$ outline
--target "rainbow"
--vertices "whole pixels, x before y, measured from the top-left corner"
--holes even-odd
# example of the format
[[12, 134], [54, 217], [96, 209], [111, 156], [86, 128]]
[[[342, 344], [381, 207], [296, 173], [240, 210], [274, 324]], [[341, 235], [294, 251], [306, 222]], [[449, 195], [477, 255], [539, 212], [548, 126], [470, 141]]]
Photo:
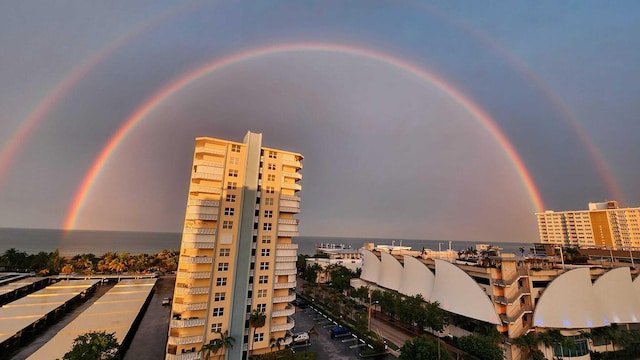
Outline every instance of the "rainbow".
[[60, 101], [65, 98], [72, 89], [91, 71], [108, 58], [118, 49], [131, 42], [145, 32], [155, 28], [164, 22], [176, 16], [181, 13], [192, 9], [199, 4], [191, 2], [178, 7], [170, 9], [157, 15], [147, 22], [132, 30], [121, 35], [83, 63], [73, 69], [36, 107], [21, 123], [21, 124], [9, 139], [6, 145], [0, 149], [0, 183], [14, 157], [29, 136], [33, 131], [43, 120], [49, 116], [51, 112]]
[[64, 222], [63, 230], [74, 230], [78, 216], [93, 185], [110, 157], [131, 131], [139, 123], [162, 102], [191, 83], [225, 67], [255, 58], [274, 54], [290, 52], [306, 52], [315, 51], [341, 53], [373, 59], [399, 68], [425, 81], [432, 83], [462, 106], [485, 127], [501, 146], [513, 165], [530, 196], [531, 201], [536, 211], [542, 211], [544, 207], [542, 199], [538, 190], [534, 183], [530, 174], [514, 147], [494, 121], [481, 107], [474, 103], [471, 99], [436, 75], [417, 66], [389, 55], [363, 48], [329, 43], [287, 43], [243, 51], [211, 62], [177, 77], [151, 96], [132, 113], [109, 140], [101, 151], [84, 178], [74, 197]]

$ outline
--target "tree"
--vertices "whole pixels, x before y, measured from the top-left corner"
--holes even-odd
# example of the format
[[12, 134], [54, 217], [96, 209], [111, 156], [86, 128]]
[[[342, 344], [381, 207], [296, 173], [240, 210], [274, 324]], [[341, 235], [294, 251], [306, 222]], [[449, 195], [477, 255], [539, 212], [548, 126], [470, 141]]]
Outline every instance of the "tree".
[[218, 332], [221, 338], [219, 339], [221, 346], [225, 351], [225, 353], [227, 349], [233, 348], [233, 345], [235, 341], [234, 337], [228, 335], [228, 331], [220, 332], [221, 331]]
[[222, 345], [221, 344], [221, 340], [219, 339], [213, 339], [215, 340], [211, 340], [208, 344], [204, 344], [202, 347], [198, 352], [203, 354], [203, 359], [205, 360], [209, 360], [210, 358], [211, 353], [216, 354], [220, 349]]
[[251, 349], [252, 351], [255, 340], [256, 334], [256, 330], [264, 326], [266, 322], [266, 314], [263, 312], [256, 309], [254, 309], [251, 313], [249, 319], [249, 323], [252, 328], [253, 326], [253, 334], [252, 345], [250, 351]]
[[545, 354], [539, 350], [538, 345], [540, 341], [533, 331], [526, 334], [514, 339], [514, 344], [522, 348], [523, 352], [528, 356], [527, 359], [538, 360], [545, 360]]
[[99, 332], [92, 332], [86, 333], [75, 338], [72, 347], [72, 349], [63, 356], [63, 360], [80, 360], [91, 359], [110, 360], [121, 359], [118, 353], [119, 345], [114, 333], [106, 333], [104, 330]]
[[503, 360], [504, 356], [503, 349], [498, 344], [488, 337], [477, 335], [471, 335], [467, 336], [461, 337], [458, 340], [458, 344], [460, 349], [483, 360]]
[[446, 326], [450, 324], [450, 319], [448, 313], [440, 308], [439, 302], [435, 301], [433, 302], [427, 302], [424, 306], [425, 310], [423, 319], [419, 320], [419, 324], [425, 327], [431, 328], [434, 332], [442, 332]]
[[[439, 348], [436, 341], [427, 338], [422, 336], [408, 340], [402, 347], [401, 346], [399, 360], [431, 360], [435, 359], [450, 360], [451, 356], [443, 345]], [[440, 351], [440, 356], [438, 356], [438, 348]]]

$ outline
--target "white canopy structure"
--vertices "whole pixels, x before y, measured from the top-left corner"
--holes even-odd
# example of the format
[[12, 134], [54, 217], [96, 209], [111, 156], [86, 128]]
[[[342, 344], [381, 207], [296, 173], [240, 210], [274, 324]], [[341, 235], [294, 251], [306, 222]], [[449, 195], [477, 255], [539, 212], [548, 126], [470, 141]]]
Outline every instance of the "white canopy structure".
[[381, 265], [382, 265], [378, 283], [381, 286], [391, 290], [398, 291], [401, 287], [403, 276], [403, 269], [402, 265], [398, 262], [394, 256], [390, 254], [385, 252], [381, 252]]
[[611, 323], [637, 323], [640, 319], [640, 311], [639, 300], [634, 291], [632, 285], [631, 273], [629, 267], [621, 267], [609, 271], [601, 276], [593, 285], [595, 293], [604, 316]]
[[409, 255], [404, 255], [404, 275], [402, 278], [402, 283], [399, 292], [409, 296], [413, 296], [418, 294], [422, 295], [424, 299], [430, 299], [435, 282], [435, 276], [427, 266], [419, 260]]
[[363, 265], [361, 275], [361, 279], [374, 283], [378, 283], [379, 279], [381, 266], [381, 262], [376, 255], [372, 252], [368, 250], [364, 250]]

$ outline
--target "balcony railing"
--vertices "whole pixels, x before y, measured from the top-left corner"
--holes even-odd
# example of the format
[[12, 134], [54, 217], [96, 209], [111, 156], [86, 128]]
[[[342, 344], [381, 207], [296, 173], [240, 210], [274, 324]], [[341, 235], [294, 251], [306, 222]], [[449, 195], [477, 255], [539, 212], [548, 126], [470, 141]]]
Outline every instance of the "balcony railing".
[[174, 328], [184, 328], [189, 327], [204, 326], [205, 324], [205, 319], [201, 319], [199, 318], [197, 319], [173, 320], [171, 320], [171, 327]]
[[187, 227], [182, 231], [186, 234], [193, 234], [212, 235], [216, 235], [216, 229], [214, 228], [203, 228], [191, 227]]
[[220, 203], [219, 201], [215, 200], [192, 199], [191, 199], [189, 200], [188, 201], [188, 205], [193, 206], [216, 207], [219, 207]]
[[299, 232], [297, 231], [278, 231], [277, 234], [277, 236], [282, 237], [295, 237], [299, 236]]
[[221, 192], [221, 188], [202, 185], [191, 185], [190, 188], [190, 192], [200, 192], [205, 193], [220, 194]]
[[178, 272], [177, 277], [179, 279], [206, 279], [211, 277], [211, 272], [205, 271], [201, 272]]
[[204, 179], [221, 181], [223, 177], [222, 174], [218, 174], [199, 172], [192, 172], [192, 178], [195, 179]]
[[279, 219], [278, 222], [278, 224], [289, 225], [299, 225], [299, 219]]
[[281, 187], [285, 189], [290, 189], [298, 191], [302, 190], [302, 186], [298, 184], [292, 183], [283, 183], [282, 182]]
[[293, 268], [295, 269], [283, 269], [275, 270], [275, 274], [276, 276], [295, 275], [297, 274], [297, 269]]
[[526, 277], [528, 276], [527, 269], [518, 269], [517, 271], [510, 276], [508, 278], [495, 280], [494, 283], [496, 286], [507, 287], [511, 286], [513, 283], [521, 278]]
[[219, 168], [224, 168], [224, 162], [220, 161], [211, 161], [200, 159], [195, 159], [193, 163], [195, 165], [199, 165], [212, 167]]
[[297, 250], [298, 248], [298, 244], [276, 244], [276, 249], [281, 250], [290, 250], [294, 249]]
[[180, 258], [180, 262], [190, 264], [208, 264], [212, 263], [213, 259], [212, 257], [202, 256], [196, 256], [192, 257], [186, 256], [181, 256]]
[[198, 146], [200, 147], [196, 147], [196, 153], [200, 153], [207, 154], [224, 156], [226, 154], [226, 150], [222, 149], [218, 149], [202, 146]]
[[175, 294], [178, 295], [199, 295], [206, 294], [210, 291], [208, 287], [192, 287], [190, 288], [176, 288], [175, 290]]
[[171, 345], [182, 345], [198, 343], [202, 343], [204, 340], [204, 336], [200, 335], [195, 336], [181, 337], [169, 336], [168, 340], [168, 344]]
[[196, 360], [201, 359], [201, 353], [197, 352], [188, 352], [190, 353], [176, 354], [177, 355], [171, 354], [166, 354], [165, 360]]
[[285, 177], [293, 178], [298, 180], [302, 179], [302, 175], [300, 173], [294, 172], [284, 172], [281, 174]]
[[211, 249], [215, 248], [215, 241], [209, 242], [188, 241], [183, 241], [182, 243], [182, 247], [184, 248], [197, 249]]
[[215, 214], [195, 213], [191, 212], [193, 213], [187, 213], [186, 215], [186, 219], [189, 220], [200, 220], [217, 221], [219, 215]]
[[297, 167], [295, 168], [302, 169], [302, 165], [300, 161], [284, 159], [283, 158], [282, 163], [283, 165]]
[[274, 297], [273, 299], [273, 303], [287, 303], [292, 301], [296, 299], [296, 295], [294, 294], [290, 294], [292, 295], [278, 297]]
[[280, 212], [287, 213], [300, 213], [300, 208], [298, 207], [280, 206], [279, 209]]
[[275, 258], [276, 263], [281, 263], [296, 262], [298, 258], [296, 257], [298, 256], [276, 256], [276, 260]]
[[190, 303], [180, 304], [174, 303], [173, 307], [175, 311], [181, 312], [185, 311], [189, 311], [206, 310], [208, 305], [209, 304], [205, 302], [201, 302], [199, 303]]
[[278, 282], [274, 284], [274, 289], [280, 289], [289, 288], [287, 289], [295, 288], [296, 286], [296, 281], [292, 281], [294, 282]]
[[273, 325], [271, 327], [271, 332], [275, 332], [291, 330], [295, 325], [295, 321], [292, 319], [288, 318], [288, 322], [283, 324], [279, 324]]
[[280, 195], [280, 199], [283, 200], [299, 201], [298, 202], [302, 199], [298, 196], [292, 195]]
[[295, 312], [295, 308], [294, 307], [290, 307], [282, 310], [276, 310], [272, 311], [271, 316], [274, 317], [292, 316]]
[[531, 313], [532, 311], [531, 307], [528, 305], [522, 305], [516, 312], [512, 314], [506, 315], [508, 314], [501, 314], [499, 315], [504, 324], [514, 323], [516, 321], [526, 313]]

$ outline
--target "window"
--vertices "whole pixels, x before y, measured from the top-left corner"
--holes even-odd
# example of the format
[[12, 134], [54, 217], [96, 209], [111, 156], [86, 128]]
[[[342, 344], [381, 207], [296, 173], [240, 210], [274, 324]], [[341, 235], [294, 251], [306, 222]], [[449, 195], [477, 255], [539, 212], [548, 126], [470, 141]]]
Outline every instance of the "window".
[[234, 152], [239, 153], [240, 151], [240, 147], [241, 149], [240, 145], [234, 144], [232, 144], [231, 147], [231, 151]]
[[270, 244], [271, 242], [271, 236], [262, 236], [262, 243], [265, 244]]
[[268, 276], [266, 275], [261, 275], [260, 274], [258, 283], [261, 284], [267, 284], [268, 282]]
[[268, 166], [268, 170], [276, 170], [276, 166], [275, 163], [269, 163]]
[[226, 215], [233, 216], [234, 214], [234, 208], [226, 207], [224, 211], [224, 215]]
[[260, 262], [260, 270], [268, 270], [269, 268], [269, 262]]
[[254, 343], [256, 342], [260, 342], [264, 340], [264, 333], [257, 333], [255, 334], [254, 335], [254, 340], [253, 338]]
[[267, 177], [267, 181], [275, 181], [276, 177], [275, 174], [268, 174]]
[[229, 267], [229, 263], [227, 262], [223, 262], [218, 264], [218, 271], [228, 271]]
[[233, 229], [233, 221], [223, 221], [223, 229]]
[[227, 284], [227, 278], [225, 277], [218, 277], [220, 278], [216, 278], [216, 286], [226, 286]]
[[220, 257], [229, 257], [230, 255], [230, 249], [228, 248], [221, 248], [219, 254]]
[[211, 332], [213, 333], [222, 332], [222, 323], [215, 323], [211, 324]]
[[230, 164], [233, 165], [239, 165], [240, 161], [239, 157], [231, 156], [230, 159]]
[[263, 304], [257, 304], [256, 310], [259, 312], [266, 312], [266, 304], [262, 303]]
[[223, 316], [224, 314], [224, 308], [220, 307], [219, 308], [215, 307], [217, 308], [213, 308], [213, 314], [211, 314], [215, 317], [218, 316]]
[[230, 169], [228, 173], [228, 176], [233, 177], [238, 177], [238, 170], [232, 169]]
[[228, 194], [226, 196], [226, 201], [229, 202], [236, 202], [236, 195]]
[[265, 210], [264, 213], [264, 217], [267, 218], [272, 218], [273, 216], [273, 211], [271, 210]]
[[228, 187], [226, 188], [230, 190], [237, 189], [237, 183], [235, 182], [229, 182], [227, 186]]
[[270, 254], [270, 249], [261, 249], [261, 256], [269, 256]]
[[273, 151], [269, 151], [269, 153], [268, 157], [274, 159], [278, 158], [277, 157], [277, 153]]
[[257, 296], [259, 298], [263, 298], [267, 297], [267, 290], [265, 289], [260, 289], [259, 291], [258, 289]]
[[275, 192], [275, 188], [272, 186], [266, 186], [265, 188], [265, 192], [268, 194], [274, 194]]
[[224, 301], [226, 298], [226, 293], [224, 292], [215, 292], [214, 297], [214, 301]]
[[265, 205], [274, 205], [274, 199], [272, 198], [265, 198]]
[[263, 226], [263, 230], [268, 231], [270, 231], [272, 228], [272, 223], [264, 223]]

